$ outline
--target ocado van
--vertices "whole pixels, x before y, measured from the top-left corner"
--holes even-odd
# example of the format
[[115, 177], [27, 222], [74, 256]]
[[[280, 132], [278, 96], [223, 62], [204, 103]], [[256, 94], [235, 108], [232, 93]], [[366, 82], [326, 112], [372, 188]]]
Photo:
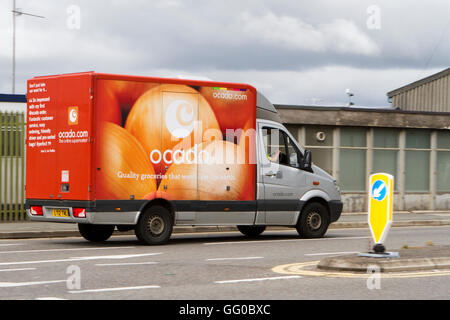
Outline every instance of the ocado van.
[[[27, 110], [26, 208], [31, 221], [78, 223], [79, 232], [85, 239], [95, 242], [107, 240], [116, 228], [120, 231], [134, 230], [137, 238], [146, 244], [162, 244], [168, 241], [175, 226], [204, 226], [231, 225], [247, 236], [258, 236], [269, 226], [286, 226], [296, 228], [300, 236], [308, 238], [323, 237], [330, 223], [339, 219], [342, 209], [340, 194], [334, 178], [311, 162], [311, 152], [303, 149], [283, 125], [273, 105], [253, 87], [246, 84], [117, 75], [88, 72], [83, 73], [36, 77], [28, 81]], [[37, 111], [47, 117], [34, 117]]]

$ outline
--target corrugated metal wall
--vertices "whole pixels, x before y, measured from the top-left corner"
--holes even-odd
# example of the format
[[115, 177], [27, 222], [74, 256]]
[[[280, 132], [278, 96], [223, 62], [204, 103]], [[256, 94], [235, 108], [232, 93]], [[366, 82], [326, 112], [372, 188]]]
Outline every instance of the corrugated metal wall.
[[450, 74], [442, 77], [409, 89], [401, 90], [396, 94], [392, 96], [392, 106], [395, 108], [400, 108], [401, 110], [427, 112], [450, 112]]

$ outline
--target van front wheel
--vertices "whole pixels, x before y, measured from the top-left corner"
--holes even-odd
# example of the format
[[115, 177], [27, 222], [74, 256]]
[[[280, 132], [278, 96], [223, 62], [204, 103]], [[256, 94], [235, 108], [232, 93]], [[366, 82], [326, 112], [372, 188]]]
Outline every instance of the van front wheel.
[[323, 237], [327, 230], [329, 225], [329, 218], [328, 211], [326, 207], [320, 203], [313, 202], [305, 206], [303, 210], [296, 226], [297, 231], [300, 236], [304, 238], [319, 238]]

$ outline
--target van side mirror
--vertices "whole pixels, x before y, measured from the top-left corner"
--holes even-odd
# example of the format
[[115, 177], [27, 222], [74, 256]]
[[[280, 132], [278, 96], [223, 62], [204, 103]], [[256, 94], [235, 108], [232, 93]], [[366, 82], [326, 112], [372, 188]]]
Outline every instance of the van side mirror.
[[300, 169], [308, 171], [312, 171], [312, 155], [310, 150], [305, 150], [304, 155], [300, 162]]

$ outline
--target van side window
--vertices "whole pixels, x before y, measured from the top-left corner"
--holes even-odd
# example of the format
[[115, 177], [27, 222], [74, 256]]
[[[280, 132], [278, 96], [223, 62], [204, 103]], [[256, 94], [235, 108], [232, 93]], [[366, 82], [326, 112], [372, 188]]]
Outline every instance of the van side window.
[[300, 166], [299, 160], [303, 158], [302, 154], [299, 150], [295, 144], [290, 137], [286, 135], [286, 137], [288, 153], [289, 166], [296, 167], [294, 168], [299, 168]]
[[265, 127], [262, 130], [263, 139], [265, 148], [265, 153], [268, 159], [272, 162], [285, 165], [289, 165], [286, 146], [286, 138], [285, 134], [278, 129]]

